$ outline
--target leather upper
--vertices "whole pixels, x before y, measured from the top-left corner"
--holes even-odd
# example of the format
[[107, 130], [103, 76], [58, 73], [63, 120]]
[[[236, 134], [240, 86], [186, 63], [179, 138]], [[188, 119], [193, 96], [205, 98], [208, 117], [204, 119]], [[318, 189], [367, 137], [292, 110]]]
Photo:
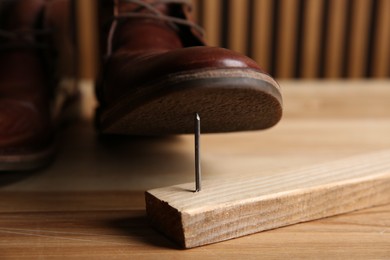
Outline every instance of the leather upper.
[[[4, 152], [16, 149], [33, 149], [44, 144], [48, 138], [50, 125], [49, 100], [49, 94], [48, 86], [49, 84], [43, 64], [42, 55], [33, 45], [38, 43], [36, 37], [32, 34], [27, 33], [15, 38], [10, 38], [0, 37], [0, 148], [0, 152]], [[30, 0], [28, 1], [10, 1], [2, 5], [0, 17], [0, 29], [6, 31], [11, 32], [27, 30], [35, 30], [42, 13], [43, 0]]]
[[[97, 87], [97, 92], [100, 103], [104, 106], [113, 104], [124, 95], [153, 81], [173, 73], [181, 73], [193, 70], [240, 68], [246, 68], [261, 71], [260, 67], [252, 59], [233, 51], [221, 48], [203, 46], [204, 42], [197, 31], [191, 27], [180, 25], [177, 30], [165, 22], [157, 19], [137, 18], [129, 18], [124, 21], [118, 22], [112, 42], [112, 54], [103, 61], [103, 67]], [[172, 5], [156, 5], [165, 14], [190, 20], [190, 9], [184, 5], [170, 4]], [[108, 29], [107, 21], [110, 21], [108, 11], [104, 8], [101, 18], [103, 30], [102, 41], [102, 57], [106, 53]], [[119, 14], [134, 10], [136, 6], [119, 1]], [[143, 13], [149, 11], [141, 8]]]
[[120, 52], [116, 53], [107, 61], [104, 73], [104, 80], [103, 82], [105, 94], [104, 98], [105, 102], [112, 103], [119, 99], [125, 94], [135, 88], [145, 86], [150, 83], [170, 74], [183, 73], [190, 71], [220, 68], [226, 69], [231, 68], [244, 68], [260, 70], [257, 64], [249, 58], [236, 52], [221, 48], [201, 46], [202, 47], [190, 47], [173, 50], [153, 50], [141, 52]]

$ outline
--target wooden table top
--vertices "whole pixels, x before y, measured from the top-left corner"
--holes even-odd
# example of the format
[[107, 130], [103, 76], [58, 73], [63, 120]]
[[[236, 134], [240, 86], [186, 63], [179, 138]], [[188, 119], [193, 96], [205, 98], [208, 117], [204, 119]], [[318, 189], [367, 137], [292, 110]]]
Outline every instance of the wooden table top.
[[[83, 113], [84, 119], [67, 127], [59, 136], [59, 151], [55, 162], [46, 169], [31, 173], [0, 173], [0, 259], [41, 258], [49, 257], [100, 258], [112, 257], [125, 258], [129, 257], [170, 259], [192, 258], [230, 259], [247, 258], [289, 258], [390, 259], [390, 205], [365, 209], [342, 215], [281, 228], [189, 250], [182, 250], [148, 225], [145, 214], [144, 191], [148, 189], [193, 181], [193, 136], [144, 139], [124, 138], [98, 139], [89, 121], [93, 110], [93, 101], [89, 84], [83, 84], [82, 89], [85, 94]], [[277, 126], [269, 130], [256, 132], [206, 135], [202, 136], [203, 179], [221, 179], [241, 175], [268, 175], [289, 169], [390, 148], [390, 81], [282, 81], [285, 109], [285, 116]]]

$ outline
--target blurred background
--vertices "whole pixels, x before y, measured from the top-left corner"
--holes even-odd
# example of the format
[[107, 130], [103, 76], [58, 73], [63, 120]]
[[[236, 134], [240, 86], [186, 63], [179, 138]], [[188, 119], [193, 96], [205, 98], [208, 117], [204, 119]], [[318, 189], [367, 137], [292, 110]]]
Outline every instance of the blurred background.
[[[210, 45], [225, 47], [246, 54], [254, 59], [267, 71], [276, 78], [390, 78], [390, 0], [193, 0], [194, 8], [194, 18], [205, 28], [207, 41]], [[90, 79], [97, 74], [97, 54], [96, 0], [80, 0], [76, 1], [79, 44], [79, 71], [81, 78]]]

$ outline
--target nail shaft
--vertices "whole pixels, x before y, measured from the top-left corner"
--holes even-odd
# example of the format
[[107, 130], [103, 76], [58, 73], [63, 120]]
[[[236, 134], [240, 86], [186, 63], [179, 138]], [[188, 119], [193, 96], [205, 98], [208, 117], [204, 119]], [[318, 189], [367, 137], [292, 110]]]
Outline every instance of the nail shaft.
[[195, 192], [199, 192], [201, 189], [201, 171], [200, 152], [200, 117], [198, 113], [196, 113], [195, 116], [195, 141], [195, 186]]

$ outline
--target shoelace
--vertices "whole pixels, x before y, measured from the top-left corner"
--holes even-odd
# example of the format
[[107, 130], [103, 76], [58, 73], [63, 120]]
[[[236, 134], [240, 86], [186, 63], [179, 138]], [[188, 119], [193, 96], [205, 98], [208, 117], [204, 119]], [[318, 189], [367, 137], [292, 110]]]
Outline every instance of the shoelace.
[[[156, 5], [163, 4], [182, 4], [192, 6], [191, 0], [156, 0], [151, 3], [147, 3], [141, 0], [119, 0], [119, 1], [131, 3], [139, 5], [140, 7], [131, 12], [124, 13], [120, 13], [116, 5], [114, 8], [114, 14], [113, 21], [110, 28], [108, 35], [107, 46], [107, 50], [106, 57], [111, 56], [112, 52], [112, 43], [113, 37], [119, 20], [125, 20], [129, 18], [146, 18], [155, 19], [167, 22], [170, 26], [176, 30], [178, 30], [177, 25], [183, 25], [188, 26], [196, 30], [202, 35], [204, 35], [204, 31], [202, 27], [193, 22], [180, 18], [169, 16], [164, 14], [155, 7]], [[144, 9], [144, 8], [149, 10], [152, 13], [139, 13], [140, 10]]]
[[37, 36], [41, 36], [49, 34], [51, 32], [48, 30], [37, 30], [27, 29], [11, 31], [5, 30], [0, 29], [0, 39], [3, 38], [7, 40], [16, 40], [19, 42], [15, 43], [1, 43], [1, 40], [0, 43], [0, 50], [8, 49], [17, 47], [21, 45], [22, 42], [24, 46], [31, 48], [35, 48], [44, 49], [49, 47], [45, 44], [43, 44], [35, 42], [30, 42], [29, 38]]

